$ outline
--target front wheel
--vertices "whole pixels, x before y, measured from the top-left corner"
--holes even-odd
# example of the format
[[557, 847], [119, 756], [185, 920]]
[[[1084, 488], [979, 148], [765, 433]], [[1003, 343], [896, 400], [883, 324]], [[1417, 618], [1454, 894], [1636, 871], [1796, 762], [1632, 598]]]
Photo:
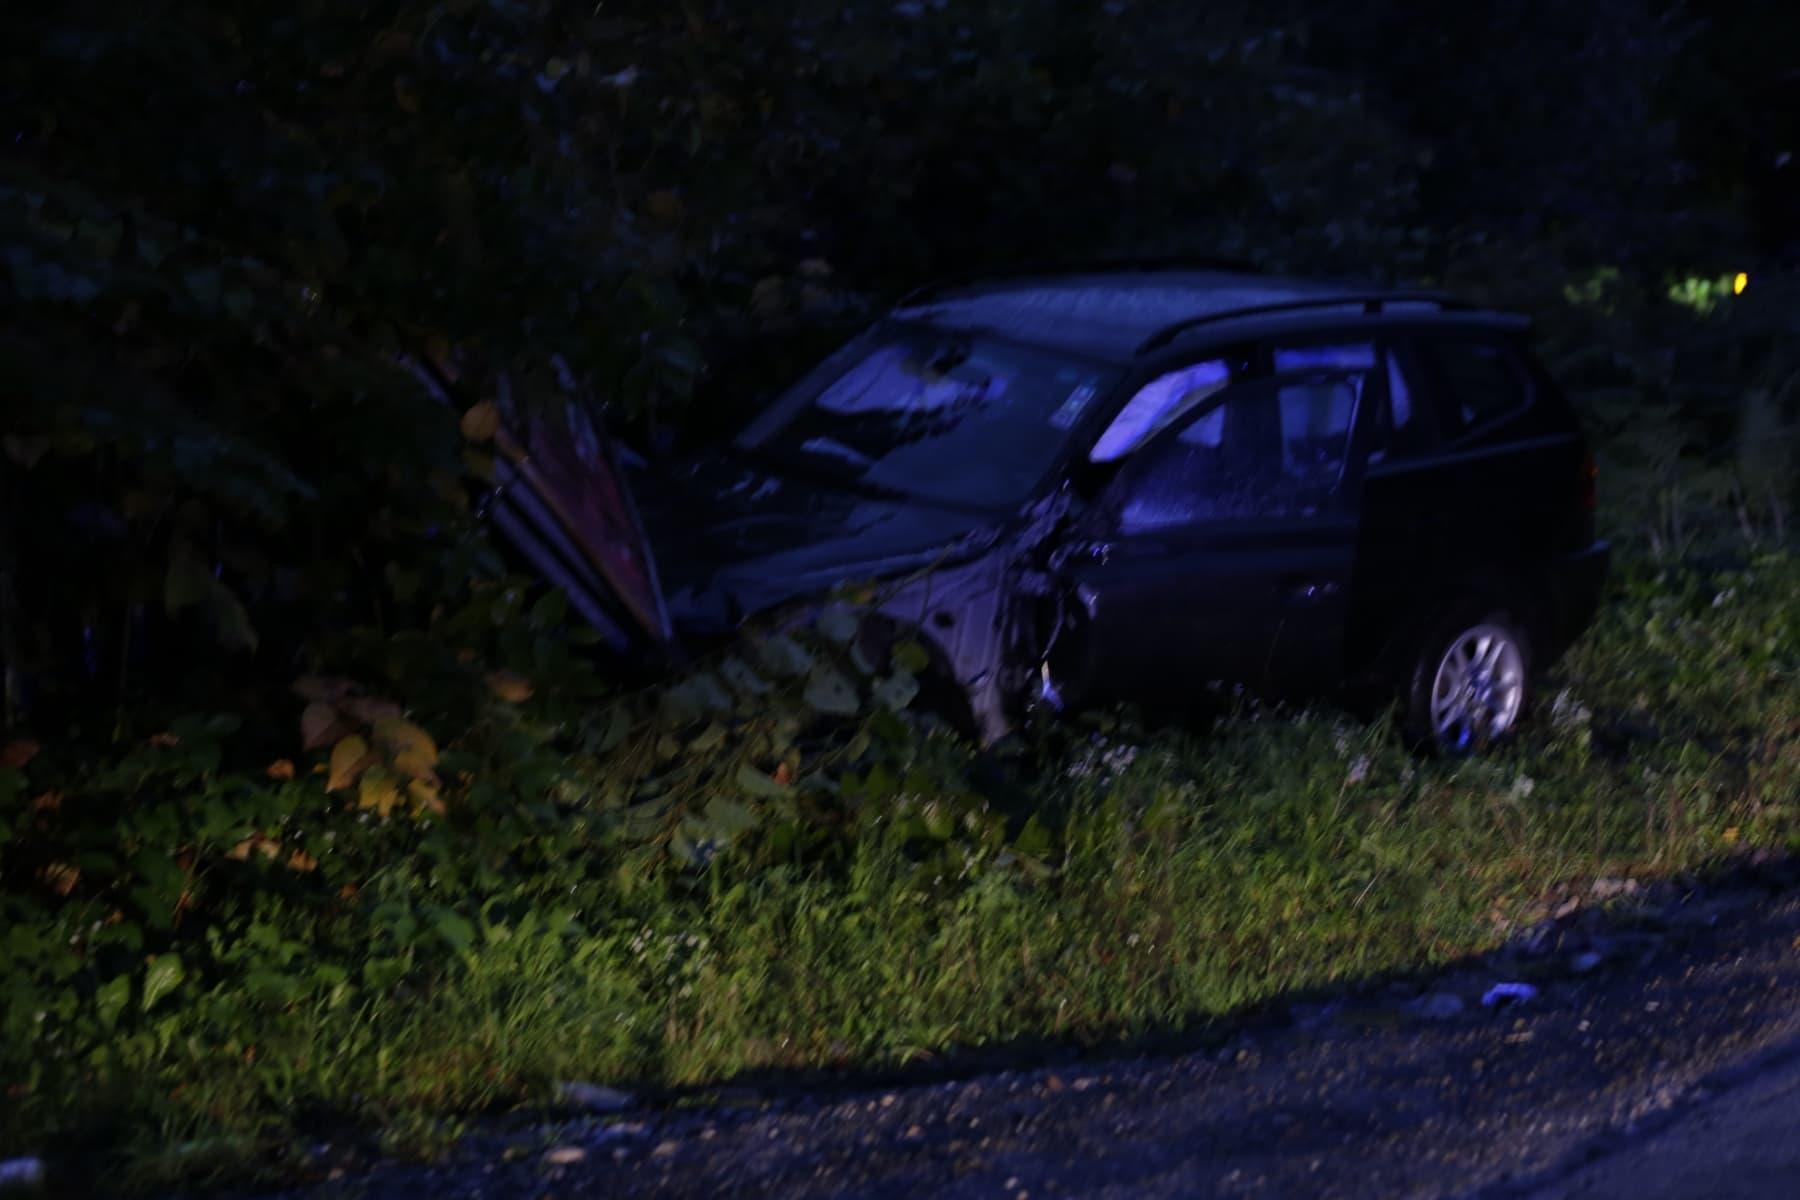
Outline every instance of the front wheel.
[[1524, 713], [1529, 690], [1530, 645], [1522, 623], [1504, 611], [1478, 606], [1461, 606], [1422, 641], [1407, 685], [1407, 730], [1413, 741], [1449, 754], [1466, 754], [1503, 739], [1510, 734]]

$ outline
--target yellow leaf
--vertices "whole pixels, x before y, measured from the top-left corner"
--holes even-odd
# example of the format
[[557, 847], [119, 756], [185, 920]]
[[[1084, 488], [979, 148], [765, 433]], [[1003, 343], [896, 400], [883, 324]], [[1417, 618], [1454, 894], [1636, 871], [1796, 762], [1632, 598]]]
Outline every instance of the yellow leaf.
[[279, 842], [260, 833], [255, 833], [237, 843], [226, 855], [238, 861], [246, 861], [253, 852], [259, 853], [266, 858], [275, 858], [279, 851]]
[[500, 423], [500, 415], [497, 407], [492, 401], [482, 401], [470, 407], [463, 415], [460, 422], [460, 429], [465, 438], [473, 442], [484, 443], [493, 439], [498, 431]]
[[374, 809], [381, 818], [387, 818], [399, 800], [399, 789], [395, 776], [377, 766], [362, 776], [359, 791], [359, 807], [366, 809]]
[[302, 850], [296, 849], [291, 853], [287, 864], [290, 869], [300, 872], [311, 872], [317, 868], [317, 860]]
[[377, 761], [362, 736], [352, 735], [338, 742], [332, 750], [327, 786], [328, 791], [335, 791], [349, 786]]
[[266, 774], [269, 779], [279, 781], [287, 781], [295, 778], [296, 771], [295, 764], [289, 759], [280, 759], [271, 763], [266, 769]]
[[433, 777], [429, 779], [413, 779], [407, 783], [407, 792], [412, 801], [415, 813], [426, 812], [440, 816], [445, 813], [445, 806], [441, 798], [441, 785], [437, 779]]
[[1723, 832], [1722, 839], [1726, 844], [1735, 844], [1738, 840], [1740, 835], [1740, 831], [1739, 827], [1734, 826], [1726, 828]]
[[41, 878], [59, 895], [67, 897], [72, 891], [80, 879], [80, 869], [68, 863], [52, 862], [44, 866], [39, 873]]
[[373, 733], [376, 744], [396, 769], [405, 776], [417, 779], [430, 775], [438, 762], [439, 752], [431, 737], [416, 724], [399, 717], [388, 717], [375, 722]]
[[524, 677], [512, 671], [501, 670], [489, 674], [486, 679], [490, 691], [499, 699], [507, 703], [518, 704], [530, 699], [534, 692], [533, 684]]

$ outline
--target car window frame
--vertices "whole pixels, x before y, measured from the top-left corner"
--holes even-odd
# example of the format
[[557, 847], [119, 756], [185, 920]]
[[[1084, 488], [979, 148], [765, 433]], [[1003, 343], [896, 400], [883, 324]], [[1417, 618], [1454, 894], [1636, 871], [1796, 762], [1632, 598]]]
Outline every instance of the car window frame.
[[[1264, 338], [1259, 346], [1267, 370], [1273, 371], [1277, 351], [1336, 345], [1369, 345], [1373, 354], [1371, 397], [1374, 403], [1363, 456], [1366, 477], [1384, 469], [1425, 459], [1443, 448], [1442, 423], [1437, 410], [1437, 401], [1416, 353], [1404, 334], [1365, 328], [1328, 327], [1308, 329]], [[1394, 434], [1392, 372], [1397, 370], [1410, 387], [1414, 421], [1419, 423], [1422, 447], [1396, 456], [1392, 440]], [[1371, 457], [1380, 452], [1381, 459]]]
[[[1278, 372], [1272, 370], [1273, 352], [1267, 344], [1256, 346], [1250, 370], [1242, 378], [1225, 387], [1113, 465], [1113, 475], [1098, 492], [1086, 523], [1091, 533], [1118, 538], [1164, 538], [1185, 534], [1254, 529], [1308, 528], [1359, 519], [1361, 485], [1366, 474], [1370, 432], [1370, 381], [1379, 384], [1380, 370], [1348, 368], [1307, 368]], [[1366, 385], [1359, 390], [1348, 433], [1343, 466], [1332, 494], [1337, 499], [1331, 510], [1314, 517], [1259, 516], [1176, 523], [1160, 529], [1126, 530], [1122, 523], [1122, 503], [1132, 465], [1167, 447], [1191, 426], [1227, 402], [1233, 389], [1242, 386], [1274, 386], [1286, 381], [1357, 375], [1365, 375]], [[1195, 361], [1205, 361], [1218, 355], [1205, 355]]]

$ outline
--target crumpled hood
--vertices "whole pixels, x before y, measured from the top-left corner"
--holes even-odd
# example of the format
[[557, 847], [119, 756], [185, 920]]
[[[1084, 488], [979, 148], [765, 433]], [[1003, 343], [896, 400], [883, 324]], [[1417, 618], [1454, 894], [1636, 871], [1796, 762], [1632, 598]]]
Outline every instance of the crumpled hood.
[[690, 462], [674, 471], [632, 480], [675, 625], [692, 633], [723, 633], [748, 616], [851, 580], [880, 578], [942, 562], [959, 562], [994, 543], [1002, 523], [993, 517], [902, 499], [875, 496], [771, 472], [740, 460], [715, 457]]

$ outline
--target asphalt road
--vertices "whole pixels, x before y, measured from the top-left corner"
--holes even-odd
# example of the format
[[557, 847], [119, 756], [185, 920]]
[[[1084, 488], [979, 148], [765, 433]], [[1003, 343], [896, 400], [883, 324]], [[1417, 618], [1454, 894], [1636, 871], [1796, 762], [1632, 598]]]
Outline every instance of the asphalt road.
[[[389, 1166], [295, 1195], [509, 1197], [1128, 1197], [1221, 1196], [1563, 1198], [1800, 1197], [1800, 895], [1750, 886], [1668, 900], [1623, 927], [1578, 912], [1528, 946], [1429, 979], [1293, 1006], [1218, 1045], [1130, 1058], [1100, 1058], [889, 1089], [783, 1093], [711, 1107], [631, 1111], [472, 1140], [460, 1161], [435, 1167]], [[1488, 1007], [1481, 1000], [1493, 983], [1535, 979], [1535, 997]]]
[[1732, 1080], [1730, 1087], [1696, 1100], [1659, 1131], [1627, 1142], [1583, 1168], [1551, 1183], [1536, 1193], [1541, 1200], [1590, 1200], [1618, 1196], [1641, 1200], [1741, 1200], [1800, 1197], [1800, 1043]]

